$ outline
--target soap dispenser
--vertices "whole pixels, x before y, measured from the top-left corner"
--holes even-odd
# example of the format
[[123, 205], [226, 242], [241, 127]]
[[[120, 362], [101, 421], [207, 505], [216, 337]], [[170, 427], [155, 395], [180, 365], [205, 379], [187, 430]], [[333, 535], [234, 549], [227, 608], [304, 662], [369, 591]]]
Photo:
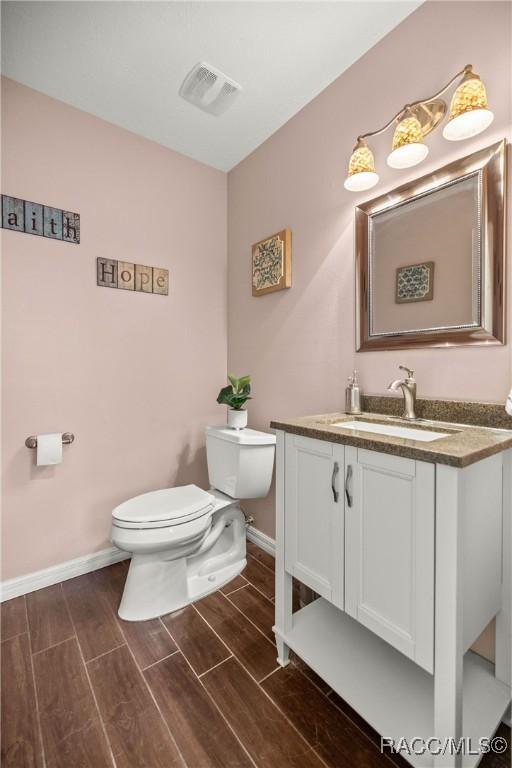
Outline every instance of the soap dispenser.
[[348, 385], [345, 391], [345, 413], [354, 415], [361, 414], [361, 409], [360, 390], [357, 378], [357, 370], [354, 370], [353, 375], [348, 378]]

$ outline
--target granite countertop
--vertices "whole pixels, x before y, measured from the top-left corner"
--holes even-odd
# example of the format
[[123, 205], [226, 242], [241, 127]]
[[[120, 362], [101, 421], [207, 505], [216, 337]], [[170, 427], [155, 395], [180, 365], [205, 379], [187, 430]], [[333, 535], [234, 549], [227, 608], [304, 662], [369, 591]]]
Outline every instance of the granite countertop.
[[[356, 416], [342, 413], [331, 413], [270, 422], [272, 428], [294, 434], [414, 459], [462, 468], [512, 447], [512, 430], [498, 429], [447, 422], [423, 420], [410, 421], [375, 413], [365, 413]], [[355, 429], [345, 429], [340, 426], [333, 426], [335, 422], [359, 420], [448, 433], [448, 436], [427, 442], [359, 431]]]

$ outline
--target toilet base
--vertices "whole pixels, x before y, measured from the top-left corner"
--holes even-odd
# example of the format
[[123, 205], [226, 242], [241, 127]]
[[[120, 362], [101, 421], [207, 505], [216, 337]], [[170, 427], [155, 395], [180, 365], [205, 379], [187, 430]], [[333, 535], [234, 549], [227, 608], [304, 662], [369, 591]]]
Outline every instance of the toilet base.
[[126, 621], [144, 621], [175, 611], [215, 591], [239, 574], [246, 566], [245, 518], [239, 507], [232, 507], [227, 511], [221, 510], [218, 519], [213, 518], [212, 532], [216, 523], [223, 526], [222, 531], [211, 547], [197, 554], [173, 560], [169, 558], [172, 553], [133, 554], [118, 613], [119, 617]]

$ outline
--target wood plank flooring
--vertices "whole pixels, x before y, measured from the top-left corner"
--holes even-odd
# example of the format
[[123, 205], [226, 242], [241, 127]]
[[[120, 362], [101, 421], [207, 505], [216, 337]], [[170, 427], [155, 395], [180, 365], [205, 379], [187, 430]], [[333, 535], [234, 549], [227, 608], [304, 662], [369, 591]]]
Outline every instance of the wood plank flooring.
[[90, 687], [77, 639], [74, 637], [34, 655], [34, 670], [46, 766], [50, 768], [66, 768], [74, 764], [92, 768], [101, 768], [111, 765], [110, 752]]
[[96, 573], [90, 573], [69, 580], [63, 583], [64, 594], [84, 658], [86, 662], [123, 644], [124, 640], [111, 605], [103, 593], [97, 587]]
[[112, 749], [116, 766], [120, 768], [130, 768], [145, 765], [157, 768], [173, 768], [181, 765], [181, 759], [174, 741], [128, 648], [123, 646], [90, 661], [87, 666], [100, 711]]
[[[274, 562], [271, 556], [249, 542], [246, 571], [219, 591], [175, 613], [145, 622], [122, 622], [116, 614], [127, 571], [126, 561], [1, 604], [2, 628], [2, 768], [204, 768], [403, 768], [408, 765], [402, 757], [380, 753], [380, 736], [296, 656], [285, 670], [277, 666], [272, 626], [274, 621]], [[485, 755], [479, 768], [503, 768], [510, 763], [510, 748], [504, 755]], [[298, 583], [295, 590], [296, 603], [311, 597]], [[499, 735], [510, 741], [510, 729], [501, 725]]]
[[174, 639], [177, 645], [188, 660], [197, 675], [201, 675], [209, 669], [227, 659], [231, 654], [229, 648], [222, 642], [211, 628], [201, 617], [194, 606], [190, 605], [167, 616], [162, 617], [162, 621], [170, 634]]
[[181, 653], [176, 654], [145, 671], [145, 676], [166, 721], [188, 766], [211, 766], [217, 768], [240, 768], [253, 765], [249, 756], [215, 705], [205, 688]]
[[26, 610], [25, 597], [21, 596], [2, 603], [1, 608], [1, 627], [2, 639], [5, 640], [27, 631], [27, 614]]
[[61, 583], [33, 592], [26, 596], [28, 620], [30, 629], [32, 652], [36, 653], [73, 637], [75, 633], [67, 608]]
[[2, 766], [6, 768], [17, 768], [22, 765], [26, 768], [40, 768], [43, 764], [34, 684], [28, 635], [23, 633], [2, 641], [1, 650], [2, 682], [1, 703]]

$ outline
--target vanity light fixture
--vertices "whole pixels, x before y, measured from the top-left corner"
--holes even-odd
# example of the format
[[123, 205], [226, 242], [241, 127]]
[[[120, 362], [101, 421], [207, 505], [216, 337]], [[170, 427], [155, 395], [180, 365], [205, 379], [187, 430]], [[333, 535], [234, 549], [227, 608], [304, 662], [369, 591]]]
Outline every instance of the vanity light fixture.
[[486, 129], [492, 122], [494, 118], [493, 112], [488, 109], [488, 105], [485, 87], [478, 75], [472, 72], [472, 67], [468, 66], [461, 82], [455, 91], [452, 98], [449, 119], [443, 130], [443, 137], [449, 140], [456, 141], [471, 138]]
[[374, 156], [366, 141], [367, 138], [382, 134], [394, 125], [395, 127], [392, 143], [392, 150], [387, 159], [388, 166], [399, 169], [412, 167], [426, 158], [429, 150], [423, 138], [438, 126], [447, 112], [447, 105], [441, 97], [458, 79], [462, 78], [453, 95], [448, 120], [443, 130], [443, 135], [447, 140], [456, 141], [473, 137], [487, 128], [495, 117], [488, 107], [485, 88], [479, 76], [473, 72], [472, 65], [466, 65], [463, 70], [459, 71], [440, 91], [427, 99], [419, 100], [405, 106], [380, 129], [360, 135], [350, 158], [348, 173], [344, 185], [347, 190], [357, 192], [369, 189], [376, 185], [379, 179], [375, 169]]
[[357, 143], [353, 150], [349, 163], [348, 175], [344, 183], [345, 188], [350, 191], [363, 191], [371, 188], [378, 183], [379, 177], [375, 170], [374, 157], [366, 142], [362, 138], [358, 138]]
[[409, 110], [407, 110], [405, 116], [398, 124], [394, 133], [392, 145], [392, 150], [387, 159], [387, 164], [391, 167], [397, 169], [411, 167], [422, 161], [428, 154], [428, 148], [423, 140], [423, 133], [421, 124], [417, 117]]

